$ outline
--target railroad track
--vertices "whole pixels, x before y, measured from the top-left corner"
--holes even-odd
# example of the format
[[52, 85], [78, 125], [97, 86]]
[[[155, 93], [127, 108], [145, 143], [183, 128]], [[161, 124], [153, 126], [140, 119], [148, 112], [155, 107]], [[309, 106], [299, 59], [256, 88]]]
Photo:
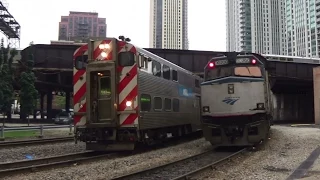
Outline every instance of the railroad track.
[[136, 172], [120, 176], [112, 179], [113, 180], [119, 180], [134, 179], [145, 180], [156, 179], [167, 180], [165, 179], [172, 180], [188, 179], [191, 177], [201, 172], [212, 168], [232, 157], [238, 155], [246, 150], [245, 148], [238, 149], [228, 152], [222, 152], [211, 150], [189, 157], [176, 161], [166, 164], [154, 167]]
[[11, 162], [5, 163], [1, 163], [0, 166], [0, 177], [8, 176], [13, 174], [25, 172], [31, 172], [47, 168], [52, 168], [58, 166], [60, 167], [65, 166], [72, 164], [86, 161], [95, 160], [102, 158], [110, 157], [116, 153], [108, 153], [89, 151], [85, 152], [68, 154], [56, 156], [42, 158], [31, 160], [26, 160]]
[[34, 145], [47, 143], [60, 142], [70, 141], [74, 140], [74, 137], [60, 137], [56, 138], [47, 138], [41, 139], [23, 140], [19, 140], [9, 141], [1, 142], [0, 144], [0, 148], [3, 147], [10, 147], [26, 145]]

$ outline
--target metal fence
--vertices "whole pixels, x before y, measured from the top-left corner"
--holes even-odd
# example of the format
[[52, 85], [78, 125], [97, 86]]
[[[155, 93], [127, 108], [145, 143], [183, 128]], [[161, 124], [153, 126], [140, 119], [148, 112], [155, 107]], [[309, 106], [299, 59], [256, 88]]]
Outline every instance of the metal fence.
[[47, 129], [54, 129], [65, 128], [69, 128], [69, 135], [72, 135], [73, 133], [73, 131], [74, 125], [70, 124], [71, 125], [46, 125], [48, 126], [42, 125], [38, 126], [24, 127], [6, 127], [2, 126], [0, 130], [0, 139], [4, 139], [5, 138], [5, 134], [4, 132], [20, 131], [33, 130], [39, 130], [40, 134], [39, 136], [40, 138], [44, 136], [44, 130]]

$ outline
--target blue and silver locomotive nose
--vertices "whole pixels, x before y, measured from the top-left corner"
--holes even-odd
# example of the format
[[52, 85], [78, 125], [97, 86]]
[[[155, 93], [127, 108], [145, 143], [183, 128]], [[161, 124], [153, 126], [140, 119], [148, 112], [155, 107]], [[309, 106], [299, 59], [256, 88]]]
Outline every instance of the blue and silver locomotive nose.
[[205, 68], [205, 79], [201, 86], [201, 95], [203, 132], [204, 136], [212, 145], [225, 146], [239, 146], [256, 144], [265, 138], [270, 126], [269, 119], [271, 99], [270, 87], [267, 78], [265, 69], [260, 57], [253, 54], [230, 53], [220, 57], [211, 59]]
[[209, 62], [205, 69], [205, 80], [201, 85], [201, 91], [203, 98], [202, 97], [203, 115], [216, 116], [248, 115], [257, 113], [256, 110], [263, 110], [261, 106], [264, 106], [265, 102], [264, 85], [265, 80], [263, 71], [259, 65], [259, 61], [254, 58], [245, 56], [236, 59], [235, 61], [228, 61], [228, 59], [219, 59]]

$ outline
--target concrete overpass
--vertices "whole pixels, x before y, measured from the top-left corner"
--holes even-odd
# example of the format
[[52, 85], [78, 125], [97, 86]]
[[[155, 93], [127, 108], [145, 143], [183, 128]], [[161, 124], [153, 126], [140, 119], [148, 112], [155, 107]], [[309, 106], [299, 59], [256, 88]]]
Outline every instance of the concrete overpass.
[[[305, 122], [310, 122], [314, 121], [313, 78], [313, 68], [319, 66], [319, 59], [303, 58], [294, 58], [290, 57], [266, 55], [267, 59], [266, 66], [269, 72], [272, 83], [272, 89], [275, 95], [275, 101], [274, 106], [277, 114], [275, 119], [281, 121], [297, 121], [302, 120]], [[53, 91], [63, 91], [69, 94], [72, 92], [72, 69], [73, 65], [72, 58], [74, 50], [80, 45], [48, 45], [38, 44], [26, 48], [21, 52], [22, 62], [26, 61], [27, 53], [33, 53], [35, 61], [35, 71], [37, 78], [36, 86], [42, 94], [49, 93]], [[182, 50], [158, 49], [144, 48], [147, 50], [176, 64], [199, 75], [203, 74], [203, 68], [211, 58], [220, 55], [225, 52], [202, 51]], [[50, 94], [47, 100], [50, 103]], [[51, 109], [49, 106], [47, 109]]]

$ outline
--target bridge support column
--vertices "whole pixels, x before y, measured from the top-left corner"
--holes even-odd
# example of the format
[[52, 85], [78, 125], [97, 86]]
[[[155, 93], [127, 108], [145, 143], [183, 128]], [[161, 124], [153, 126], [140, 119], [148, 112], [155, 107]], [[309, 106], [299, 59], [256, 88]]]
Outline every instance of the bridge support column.
[[66, 111], [69, 112], [70, 106], [70, 92], [66, 92], [65, 106]]
[[[37, 118], [37, 112], [38, 102], [38, 98], [36, 102], [35, 109], [33, 111], [33, 119], [36, 120]], [[40, 96], [38, 94], [38, 97], [42, 98], [41, 97], [41, 93]]]
[[49, 90], [47, 93], [47, 119], [50, 120], [52, 119], [52, 103], [53, 99], [52, 90]]
[[317, 67], [313, 68], [313, 78], [314, 96], [314, 112], [315, 124], [320, 125], [320, 67]]
[[44, 110], [44, 99], [45, 93], [41, 92], [40, 95], [40, 109], [41, 119], [44, 119], [44, 112], [43, 114]]

